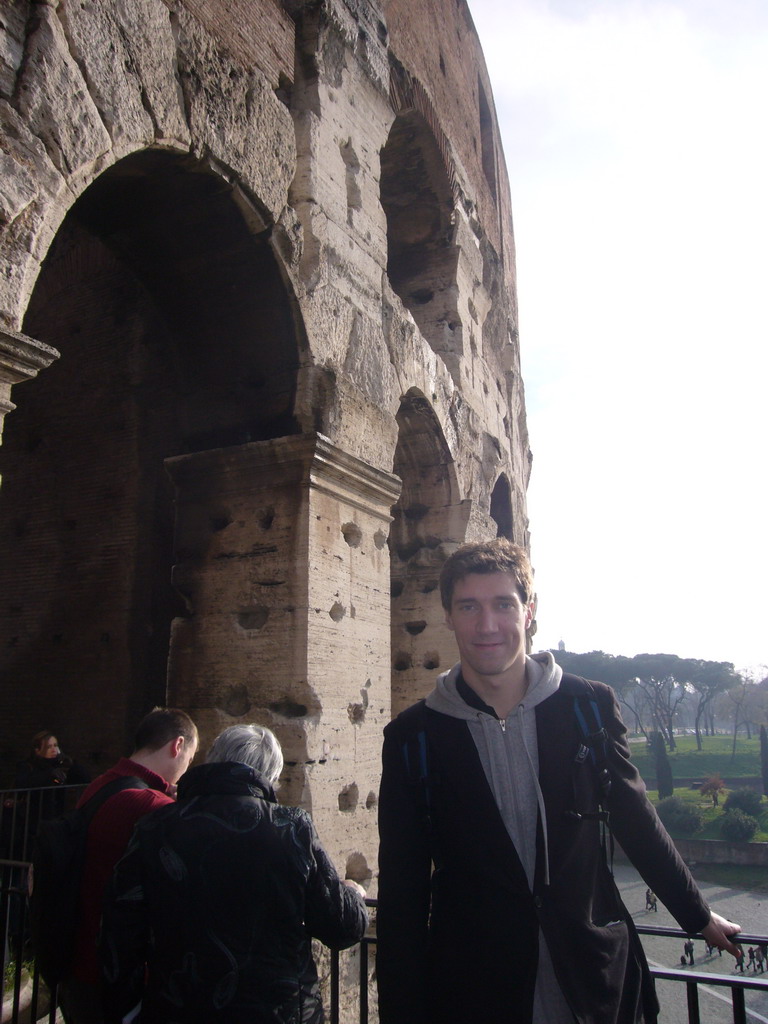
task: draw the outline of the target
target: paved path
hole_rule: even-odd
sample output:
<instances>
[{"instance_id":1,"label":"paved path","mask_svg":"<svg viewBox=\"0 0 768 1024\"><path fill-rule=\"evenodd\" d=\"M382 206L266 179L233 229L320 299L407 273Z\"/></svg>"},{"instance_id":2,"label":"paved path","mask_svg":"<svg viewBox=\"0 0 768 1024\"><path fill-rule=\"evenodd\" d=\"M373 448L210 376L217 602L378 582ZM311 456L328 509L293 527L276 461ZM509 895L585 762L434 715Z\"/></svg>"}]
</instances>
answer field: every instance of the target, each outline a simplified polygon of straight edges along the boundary
<instances>
[{"instance_id":1,"label":"paved path","mask_svg":"<svg viewBox=\"0 0 768 1024\"><path fill-rule=\"evenodd\" d=\"M699 884L712 909L721 915L740 924L746 933L768 935L768 895L750 893L706 882ZM645 883L632 867L616 863L614 873L624 901L638 925L679 927L660 902L657 913L645 910ZM730 990L707 986L699 986L702 1024L733 1024ZM657 989L662 1008L659 1024L684 1024L688 1021L685 994L682 985L672 982L657 982ZM643 941L649 961L658 966L680 968L683 940L644 936ZM703 940L696 940L693 970L737 976L734 959L728 954L707 956ZM768 1024L768 991L746 993L747 1021L751 1024ZM756 977L768 979L768 972Z\"/></svg>"}]
</instances>

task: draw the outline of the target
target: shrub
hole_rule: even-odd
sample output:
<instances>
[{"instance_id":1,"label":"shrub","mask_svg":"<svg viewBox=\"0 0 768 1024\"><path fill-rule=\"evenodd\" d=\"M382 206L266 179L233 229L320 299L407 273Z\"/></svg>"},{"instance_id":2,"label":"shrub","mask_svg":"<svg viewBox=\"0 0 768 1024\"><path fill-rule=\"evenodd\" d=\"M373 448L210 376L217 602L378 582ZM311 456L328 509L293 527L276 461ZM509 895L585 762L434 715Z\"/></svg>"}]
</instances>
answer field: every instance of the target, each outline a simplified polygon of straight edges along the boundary
<instances>
[{"instance_id":1,"label":"shrub","mask_svg":"<svg viewBox=\"0 0 768 1024\"><path fill-rule=\"evenodd\" d=\"M758 817L762 810L761 804L762 800L761 794L755 790L748 787L742 787L731 792L728 796L724 804L724 810L738 810L753 817Z\"/></svg>"},{"instance_id":2,"label":"shrub","mask_svg":"<svg viewBox=\"0 0 768 1024\"><path fill-rule=\"evenodd\" d=\"M691 834L699 830L703 823L703 817L698 808L691 806L679 797L671 796L660 801L657 807L658 814L667 829L685 834Z\"/></svg>"},{"instance_id":3,"label":"shrub","mask_svg":"<svg viewBox=\"0 0 768 1024\"><path fill-rule=\"evenodd\" d=\"M725 811L721 825L721 834L727 841L738 843L750 842L759 827L757 819L738 809Z\"/></svg>"}]
</instances>

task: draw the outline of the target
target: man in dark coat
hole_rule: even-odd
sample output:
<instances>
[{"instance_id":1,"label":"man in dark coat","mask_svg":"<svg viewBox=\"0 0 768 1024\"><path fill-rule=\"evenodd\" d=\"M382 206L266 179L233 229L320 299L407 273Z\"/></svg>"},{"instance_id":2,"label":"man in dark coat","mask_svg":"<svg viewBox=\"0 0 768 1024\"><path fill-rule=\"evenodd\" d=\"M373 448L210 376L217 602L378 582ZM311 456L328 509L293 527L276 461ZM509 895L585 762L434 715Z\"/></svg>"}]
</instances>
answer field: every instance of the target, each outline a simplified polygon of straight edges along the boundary
<instances>
[{"instance_id":1,"label":"man in dark coat","mask_svg":"<svg viewBox=\"0 0 768 1024\"><path fill-rule=\"evenodd\" d=\"M404 712L385 729L379 813L380 837L377 975L381 1024L633 1024L656 1021L658 1006L640 942L612 878L606 855L605 820L647 883L688 933L702 932L712 944L737 954L731 938L740 928L711 913L646 796L644 785L632 763L617 702L609 687L562 673L550 653L526 657L526 634L533 616L531 567L523 550L503 539L462 547L447 560L441 575L441 599L460 652L461 662L442 675L428 698Z\"/></svg>"},{"instance_id":2,"label":"man in dark coat","mask_svg":"<svg viewBox=\"0 0 768 1024\"><path fill-rule=\"evenodd\" d=\"M107 1024L120 1024L141 1001L141 1024L321 1024L324 1016L310 942L313 936L336 950L360 941L368 923L363 890L355 881L342 882L320 843L307 812L277 804L273 788L284 763L278 740L266 727L242 724L225 730L213 744L205 764L189 770L179 782L177 802L142 819L125 855L116 868L104 911L102 941Z\"/></svg>"}]
</instances>

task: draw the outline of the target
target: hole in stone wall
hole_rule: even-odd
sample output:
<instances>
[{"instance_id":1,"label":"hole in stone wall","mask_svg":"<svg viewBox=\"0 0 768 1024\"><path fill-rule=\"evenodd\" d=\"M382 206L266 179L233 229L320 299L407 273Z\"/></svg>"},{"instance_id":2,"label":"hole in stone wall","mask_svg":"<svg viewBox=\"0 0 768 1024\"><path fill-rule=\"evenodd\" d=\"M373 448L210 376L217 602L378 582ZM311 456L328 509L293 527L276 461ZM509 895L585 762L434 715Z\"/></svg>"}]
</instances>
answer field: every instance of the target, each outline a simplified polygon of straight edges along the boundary
<instances>
[{"instance_id":1,"label":"hole in stone wall","mask_svg":"<svg viewBox=\"0 0 768 1024\"><path fill-rule=\"evenodd\" d=\"M252 706L246 685L238 684L229 687L224 691L219 708L228 715L232 717L241 717L248 714Z\"/></svg>"},{"instance_id":2,"label":"hole in stone wall","mask_svg":"<svg viewBox=\"0 0 768 1024\"><path fill-rule=\"evenodd\" d=\"M427 670L435 670L440 667L440 660L438 652L428 652L424 654L423 667Z\"/></svg>"},{"instance_id":3,"label":"hole in stone wall","mask_svg":"<svg viewBox=\"0 0 768 1024\"><path fill-rule=\"evenodd\" d=\"M349 878L366 887L372 878L372 873L363 854L359 852L355 852L348 857L345 869L345 878Z\"/></svg>"},{"instance_id":4,"label":"hole in stone wall","mask_svg":"<svg viewBox=\"0 0 768 1024\"><path fill-rule=\"evenodd\" d=\"M238 625L245 630L259 630L266 624L270 613L268 608L262 606L242 611L237 616Z\"/></svg>"},{"instance_id":5,"label":"hole in stone wall","mask_svg":"<svg viewBox=\"0 0 768 1024\"><path fill-rule=\"evenodd\" d=\"M210 521L211 528L213 532L220 532L227 528L231 524L232 520L228 515L224 514L216 516L211 516Z\"/></svg>"},{"instance_id":6,"label":"hole in stone wall","mask_svg":"<svg viewBox=\"0 0 768 1024\"><path fill-rule=\"evenodd\" d=\"M393 664L394 670L399 672L406 671L412 667L412 658L410 654L402 652L399 652L395 657Z\"/></svg>"},{"instance_id":7,"label":"hole in stone wall","mask_svg":"<svg viewBox=\"0 0 768 1024\"><path fill-rule=\"evenodd\" d=\"M279 700L268 705L270 712L286 718L300 718L306 716L308 710L306 705L300 704L292 700L287 696Z\"/></svg>"},{"instance_id":8,"label":"hole in stone wall","mask_svg":"<svg viewBox=\"0 0 768 1024\"><path fill-rule=\"evenodd\" d=\"M404 582L401 580L392 580L390 587L390 593L391 597L396 598L400 597L404 590Z\"/></svg>"},{"instance_id":9,"label":"hole in stone wall","mask_svg":"<svg viewBox=\"0 0 768 1024\"><path fill-rule=\"evenodd\" d=\"M359 547L362 539L362 530L354 523L346 523L341 527L342 533L347 544L351 547Z\"/></svg>"},{"instance_id":10,"label":"hole in stone wall","mask_svg":"<svg viewBox=\"0 0 768 1024\"><path fill-rule=\"evenodd\" d=\"M408 633L415 636L423 632L426 627L426 620L419 620L415 621L406 622L405 627Z\"/></svg>"},{"instance_id":11,"label":"hole in stone wall","mask_svg":"<svg viewBox=\"0 0 768 1024\"><path fill-rule=\"evenodd\" d=\"M378 805L378 800L377 796L374 791L370 791L366 799L365 805L368 810L374 809Z\"/></svg>"},{"instance_id":12,"label":"hole in stone wall","mask_svg":"<svg viewBox=\"0 0 768 1024\"><path fill-rule=\"evenodd\" d=\"M374 535L374 544L376 548L380 550L384 548L387 542L387 534L380 530L378 530Z\"/></svg>"},{"instance_id":13,"label":"hole in stone wall","mask_svg":"<svg viewBox=\"0 0 768 1024\"><path fill-rule=\"evenodd\" d=\"M359 791L356 783L352 783L341 790L338 797L338 802L339 810L343 812L353 812L356 808L359 801Z\"/></svg>"},{"instance_id":14,"label":"hole in stone wall","mask_svg":"<svg viewBox=\"0 0 768 1024\"><path fill-rule=\"evenodd\" d=\"M275 512L274 508L268 508L259 513L257 518L261 528L265 530L269 530L274 522Z\"/></svg>"},{"instance_id":15,"label":"hole in stone wall","mask_svg":"<svg viewBox=\"0 0 768 1024\"><path fill-rule=\"evenodd\" d=\"M338 622L346 615L346 608L337 600L329 611L329 615L334 622Z\"/></svg>"},{"instance_id":16,"label":"hole in stone wall","mask_svg":"<svg viewBox=\"0 0 768 1024\"><path fill-rule=\"evenodd\" d=\"M365 709L362 704L350 703L347 708L348 716L353 725L361 725L365 720Z\"/></svg>"}]
</instances>

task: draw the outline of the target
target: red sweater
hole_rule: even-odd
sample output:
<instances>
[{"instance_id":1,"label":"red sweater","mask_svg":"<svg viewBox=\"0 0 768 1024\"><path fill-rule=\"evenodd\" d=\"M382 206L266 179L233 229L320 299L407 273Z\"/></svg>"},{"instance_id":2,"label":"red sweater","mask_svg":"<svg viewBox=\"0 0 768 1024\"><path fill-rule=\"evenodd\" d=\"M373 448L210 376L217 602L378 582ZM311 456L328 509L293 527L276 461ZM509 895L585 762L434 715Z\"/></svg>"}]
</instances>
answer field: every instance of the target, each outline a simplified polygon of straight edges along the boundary
<instances>
[{"instance_id":1,"label":"red sweater","mask_svg":"<svg viewBox=\"0 0 768 1024\"><path fill-rule=\"evenodd\" d=\"M74 977L80 981L96 985L100 984L100 965L97 948L97 941L101 918L104 892L115 865L125 851L137 821L151 811L173 802L166 792L169 784L162 777L128 758L122 758L114 767L94 780L83 793L77 806L82 805L104 785L119 777L134 776L146 782L150 788L122 790L109 798L97 811L89 828L80 901L80 917L76 939Z\"/></svg>"}]
</instances>

